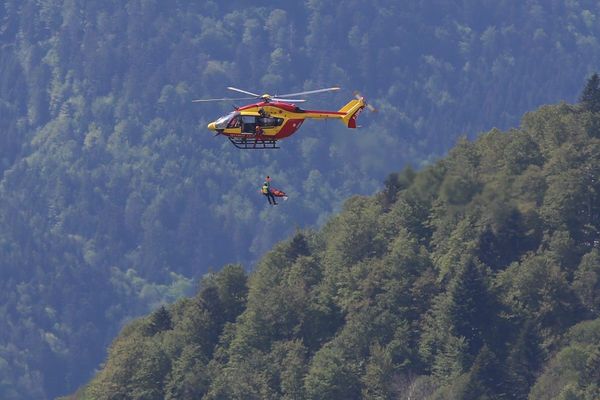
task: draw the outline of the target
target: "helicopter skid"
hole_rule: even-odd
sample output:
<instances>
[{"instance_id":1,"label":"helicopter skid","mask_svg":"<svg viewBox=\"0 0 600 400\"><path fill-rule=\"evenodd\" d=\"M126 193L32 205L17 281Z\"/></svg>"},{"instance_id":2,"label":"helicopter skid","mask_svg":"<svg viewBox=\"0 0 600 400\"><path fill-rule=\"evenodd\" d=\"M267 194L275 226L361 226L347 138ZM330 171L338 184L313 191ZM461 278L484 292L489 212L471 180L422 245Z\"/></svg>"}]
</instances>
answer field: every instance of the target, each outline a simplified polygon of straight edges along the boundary
<instances>
[{"instance_id":1,"label":"helicopter skid","mask_svg":"<svg viewBox=\"0 0 600 400\"><path fill-rule=\"evenodd\" d=\"M279 149L276 139L266 139L254 137L249 138L241 137L227 137L235 147L239 149Z\"/></svg>"}]
</instances>

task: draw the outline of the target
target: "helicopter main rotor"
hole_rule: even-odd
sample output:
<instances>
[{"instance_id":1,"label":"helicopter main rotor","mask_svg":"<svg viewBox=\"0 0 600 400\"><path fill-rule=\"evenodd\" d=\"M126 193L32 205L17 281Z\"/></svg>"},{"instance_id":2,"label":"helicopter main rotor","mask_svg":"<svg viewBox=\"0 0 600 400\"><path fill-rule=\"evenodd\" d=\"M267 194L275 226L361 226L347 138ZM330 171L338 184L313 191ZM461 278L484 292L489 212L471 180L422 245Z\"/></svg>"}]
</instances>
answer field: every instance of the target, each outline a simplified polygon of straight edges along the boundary
<instances>
[{"instance_id":1,"label":"helicopter main rotor","mask_svg":"<svg viewBox=\"0 0 600 400\"><path fill-rule=\"evenodd\" d=\"M249 100L260 99L266 102L285 102L292 103L305 102L307 99L291 99L290 97L306 95L340 90L340 87L333 87L314 90L292 93L277 95L262 94L261 95L241 89L233 87L227 87L229 90L248 95L254 97L228 98L202 99L193 100L192 102L203 102L226 101Z\"/></svg>"}]
</instances>

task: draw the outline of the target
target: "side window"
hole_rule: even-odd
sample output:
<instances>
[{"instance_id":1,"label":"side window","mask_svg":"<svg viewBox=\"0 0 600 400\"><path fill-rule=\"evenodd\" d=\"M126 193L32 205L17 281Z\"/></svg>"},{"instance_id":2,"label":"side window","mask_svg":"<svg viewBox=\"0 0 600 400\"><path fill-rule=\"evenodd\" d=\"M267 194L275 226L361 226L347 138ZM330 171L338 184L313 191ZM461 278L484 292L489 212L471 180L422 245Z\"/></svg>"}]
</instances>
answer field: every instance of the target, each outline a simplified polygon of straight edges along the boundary
<instances>
[{"instance_id":1,"label":"side window","mask_svg":"<svg viewBox=\"0 0 600 400\"><path fill-rule=\"evenodd\" d=\"M284 119L280 118L262 117L264 118L259 118L259 125L263 127L274 127L282 125L283 120Z\"/></svg>"}]
</instances>

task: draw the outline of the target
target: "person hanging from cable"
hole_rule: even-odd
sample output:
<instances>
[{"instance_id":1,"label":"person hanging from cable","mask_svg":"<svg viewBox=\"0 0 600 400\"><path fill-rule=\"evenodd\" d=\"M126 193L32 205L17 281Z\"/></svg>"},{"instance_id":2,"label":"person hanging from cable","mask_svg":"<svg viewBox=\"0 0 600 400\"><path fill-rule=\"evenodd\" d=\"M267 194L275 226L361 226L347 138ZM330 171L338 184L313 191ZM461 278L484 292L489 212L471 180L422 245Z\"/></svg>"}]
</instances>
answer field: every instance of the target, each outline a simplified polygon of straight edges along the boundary
<instances>
[{"instance_id":1,"label":"person hanging from cable","mask_svg":"<svg viewBox=\"0 0 600 400\"><path fill-rule=\"evenodd\" d=\"M267 197L269 204L273 205L277 205L277 203L273 194L271 190L270 184L271 180L270 176L267 176L263 185L261 189L262 193Z\"/></svg>"}]
</instances>

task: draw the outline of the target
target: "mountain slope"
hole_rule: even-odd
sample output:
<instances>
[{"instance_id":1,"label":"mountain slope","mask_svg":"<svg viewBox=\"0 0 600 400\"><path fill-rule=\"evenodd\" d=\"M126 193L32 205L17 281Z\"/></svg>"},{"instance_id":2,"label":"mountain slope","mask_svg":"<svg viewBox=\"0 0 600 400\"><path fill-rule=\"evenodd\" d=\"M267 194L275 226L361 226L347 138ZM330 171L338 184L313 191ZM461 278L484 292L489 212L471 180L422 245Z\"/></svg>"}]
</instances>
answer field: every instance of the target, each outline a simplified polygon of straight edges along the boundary
<instances>
[{"instance_id":1,"label":"mountain slope","mask_svg":"<svg viewBox=\"0 0 600 400\"><path fill-rule=\"evenodd\" d=\"M228 318L217 336L182 320L182 310L193 310L201 320L222 300L204 301L216 281L229 275L232 267L210 277L195 298L183 300L131 324L117 339L100 374L74 398L110 399L120 393L130 399L143 392L145 398L263 399L402 398L443 399L489 398L554 398L564 393L591 400L599 395L596 377L599 340L593 329L599 321L600 271L598 248L600 241L600 114L587 111L585 105L547 105L524 116L521 127L504 133L494 129L472 142L461 140L445 158L417 173L410 169L389 176L385 189L373 197L353 197L320 231L298 231L290 240L280 243L263 258L247 281L247 298L237 289L228 293L239 300L234 313L214 314L209 324ZM173 323L152 329L159 314ZM212 300L226 297L222 291Z\"/></svg>"}]
</instances>

